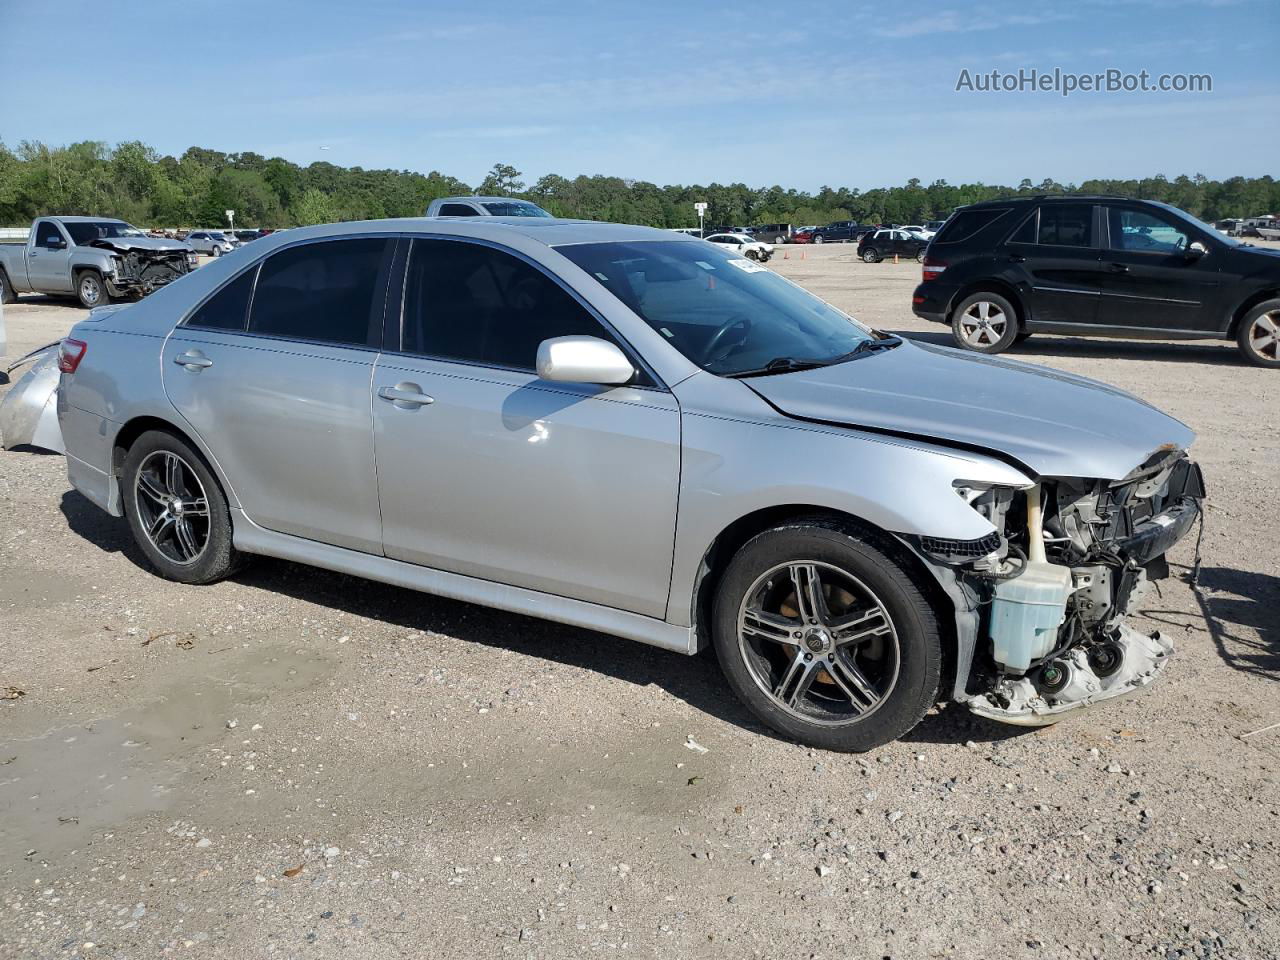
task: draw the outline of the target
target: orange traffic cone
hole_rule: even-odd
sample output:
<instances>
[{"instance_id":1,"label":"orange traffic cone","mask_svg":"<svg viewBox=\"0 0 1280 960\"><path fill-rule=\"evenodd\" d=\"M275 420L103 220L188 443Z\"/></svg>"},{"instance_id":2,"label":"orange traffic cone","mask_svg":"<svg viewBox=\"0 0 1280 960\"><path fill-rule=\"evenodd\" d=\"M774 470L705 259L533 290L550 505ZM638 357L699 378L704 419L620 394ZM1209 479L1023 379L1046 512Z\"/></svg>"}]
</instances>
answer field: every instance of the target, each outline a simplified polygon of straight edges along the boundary
<instances>
[{"instance_id":1,"label":"orange traffic cone","mask_svg":"<svg viewBox=\"0 0 1280 960\"><path fill-rule=\"evenodd\" d=\"M899 258L898 254L895 253L894 258L894 263L896 266L899 262Z\"/></svg>"},{"instance_id":2,"label":"orange traffic cone","mask_svg":"<svg viewBox=\"0 0 1280 960\"><path fill-rule=\"evenodd\" d=\"M805 259L806 253L803 249L800 253L800 259Z\"/></svg>"},{"instance_id":3,"label":"orange traffic cone","mask_svg":"<svg viewBox=\"0 0 1280 960\"><path fill-rule=\"evenodd\" d=\"M789 259L789 251L784 251L784 260L785 260Z\"/></svg>"}]
</instances>

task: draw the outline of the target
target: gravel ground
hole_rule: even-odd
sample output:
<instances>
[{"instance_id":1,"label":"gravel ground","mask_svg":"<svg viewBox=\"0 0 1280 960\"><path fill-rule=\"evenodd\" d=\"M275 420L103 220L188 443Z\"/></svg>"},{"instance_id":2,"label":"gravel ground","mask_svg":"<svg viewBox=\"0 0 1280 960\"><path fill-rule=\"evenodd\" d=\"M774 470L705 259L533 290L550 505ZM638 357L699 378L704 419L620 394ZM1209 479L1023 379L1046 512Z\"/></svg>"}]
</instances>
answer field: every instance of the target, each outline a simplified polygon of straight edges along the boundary
<instances>
[{"instance_id":1,"label":"gravel ground","mask_svg":"<svg viewBox=\"0 0 1280 960\"><path fill-rule=\"evenodd\" d=\"M0 912L0 956L417 957L631 955L799 958L1157 957L1270 958L1280 956L1280 728L1245 736L1280 720L1280 516L1274 506L1280 455L1273 410L1280 377L1242 364L1229 344L1173 344L1034 337L1014 355L1105 380L1135 392L1193 425L1210 490L1201 585L1187 584L1188 544L1174 550L1175 572L1137 622L1173 637L1179 654L1149 691L1036 732L1002 726L944 707L929 715L907 739L858 758L809 750L770 736L728 694L712 657L686 658L611 638L280 562L260 560L233 581L202 589L166 583L143 569L123 522L105 516L68 487L61 458L25 451L0 453ZM772 266L877 326L941 343L947 331L915 320L907 308L919 266L857 263L849 246L789 251ZM81 311L33 298L6 309L11 356L64 333Z\"/></svg>"}]
</instances>

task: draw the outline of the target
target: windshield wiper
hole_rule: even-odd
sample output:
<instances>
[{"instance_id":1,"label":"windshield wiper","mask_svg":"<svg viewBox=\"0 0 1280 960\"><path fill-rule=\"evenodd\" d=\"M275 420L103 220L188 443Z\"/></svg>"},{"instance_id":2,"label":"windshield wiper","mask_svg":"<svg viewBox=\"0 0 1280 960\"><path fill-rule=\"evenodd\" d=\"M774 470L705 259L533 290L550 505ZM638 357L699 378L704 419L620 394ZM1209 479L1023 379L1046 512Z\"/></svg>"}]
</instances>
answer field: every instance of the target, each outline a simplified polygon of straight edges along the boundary
<instances>
[{"instance_id":1,"label":"windshield wiper","mask_svg":"<svg viewBox=\"0 0 1280 960\"><path fill-rule=\"evenodd\" d=\"M868 339L861 342L851 351L830 361L833 364L841 363L855 358L861 355L894 348L900 345L903 341L901 337L893 336L887 336L881 339L875 340Z\"/></svg>"},{"instance_id":2,"label":"windshield wiper","mask_svg":"<svg viewBox=\"0 0 1280 960\"><path fill-rule=\"evenodd\" d=\"M743 378L812 369L826 365L827 361L805 360L785 356L775 358L759 368L725 374L725 376L732 378Z\"/></svg>"}]
</instances>

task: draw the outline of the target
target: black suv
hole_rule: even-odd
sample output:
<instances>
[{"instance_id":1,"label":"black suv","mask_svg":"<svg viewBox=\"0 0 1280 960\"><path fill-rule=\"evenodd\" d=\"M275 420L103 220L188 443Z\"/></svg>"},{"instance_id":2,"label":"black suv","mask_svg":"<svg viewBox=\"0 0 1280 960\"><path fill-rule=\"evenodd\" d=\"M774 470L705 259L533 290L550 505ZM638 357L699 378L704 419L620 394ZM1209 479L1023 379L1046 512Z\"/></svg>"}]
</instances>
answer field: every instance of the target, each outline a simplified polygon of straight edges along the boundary
<instances>
[{"instance_id":1,"label":"black suv","mask_svg":"<svg viewBox=\"0 0 1280 960\"><path fill-rule=\"evenodd\" d=\"M813 231L812 242L816 244L840 242L856 242L864 235L875 230L875 226L861 225L855 221L837 221Z\"/></svg>"},{"instance_id":2,"label":"black suv","mask_svg":"<svg viewBox=\"0 0 1280 960\"><path fill-rule=\"evenodd\" d=\"M859 242L857 253L865 263L873 263L896 256L923 260L928 242L903 230L897 229L880 229L864 235Z\"/></svg>"},{"instance_id":3,"label":"black suv","mask_svg":"<svg viewBox=\"0 0 1280 960\"><path fill-rule=\"evenodd\" d=\"M950 325L957 345L983 353L998 353L1036 332L1160 339L1235 339L1247 360L1264 367L1280 367L1280 251L1255 247L1230 238L1182 211L1162 203L1113 197L1071 196L1034 196L984 202L958 209L932 241L923 263L923 279L913 295L913 311L921 318Z\"/></svg>"}]
</instances>

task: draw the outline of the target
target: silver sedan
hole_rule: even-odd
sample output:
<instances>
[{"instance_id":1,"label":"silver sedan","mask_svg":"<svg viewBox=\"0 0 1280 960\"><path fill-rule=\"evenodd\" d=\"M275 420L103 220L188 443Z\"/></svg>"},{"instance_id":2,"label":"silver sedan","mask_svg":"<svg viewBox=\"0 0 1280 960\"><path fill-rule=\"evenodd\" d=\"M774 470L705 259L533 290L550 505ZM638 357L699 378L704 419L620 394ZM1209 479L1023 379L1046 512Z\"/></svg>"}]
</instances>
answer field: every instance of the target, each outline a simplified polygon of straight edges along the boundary
<instances>
[{"instance_id":1,"label":"silver sedan","mask_svg":"<svg viewBox=\"0 0 1280 960\"><path fill-rule=\"evenodd\" d=\"M71 483L108 513L125 517L142 553L162 576L197 585L232 575L251 554L269 555L631 638L688 654L713 645L732 689L765 724L806 744L862 751L906 733L936 700L956 700L995 720L1034 725L1139 687L1157 675L1173 648L1128 626L1124 617L1148 582L1168 574L1163 555L1198 518L1203 481L1186 454L1192 431L1125 392L1057 371L914 343L874 331L737 252L671 232L608 224L497 217L471 220L393 220L306 228L263 238L127 307L96 310L60 345L57 407Z\"/></svg>"}]
</instances>

